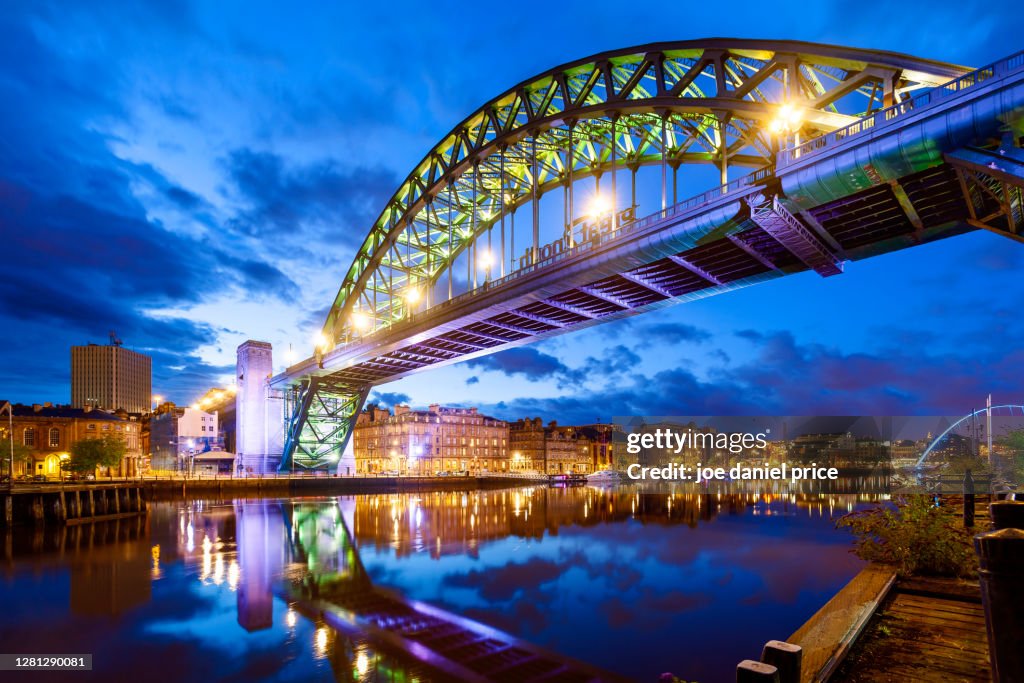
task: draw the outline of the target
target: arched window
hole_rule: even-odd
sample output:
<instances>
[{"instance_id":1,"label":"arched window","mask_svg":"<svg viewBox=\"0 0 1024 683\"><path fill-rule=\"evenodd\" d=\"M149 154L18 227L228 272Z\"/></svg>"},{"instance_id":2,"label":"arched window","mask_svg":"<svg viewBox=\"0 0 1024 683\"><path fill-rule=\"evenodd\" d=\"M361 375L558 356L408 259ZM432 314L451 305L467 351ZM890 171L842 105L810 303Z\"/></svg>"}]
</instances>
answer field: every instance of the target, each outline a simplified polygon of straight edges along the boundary
<instances>
[{"instance_id":1,"label":"arched window","mask_svg":"<svg viewBox=\"0 0 1024 683\"><path fill-rule=\"evenodd\" d=\"M36 444L36 432L35 428L26 428L24 432L24 445L27 446L34 447Z\"/></svg>"},{"instance_id":2,"label":"arched window","mask_svg":"<svg viewBox=\"0 0 1024 683\"><path fill-rule=\"evenodd\" d=\"M55 427L49 429L48 438L48 444L49 448L58 448L60 445L60 430Z\"/></svg>"}]
</instances>

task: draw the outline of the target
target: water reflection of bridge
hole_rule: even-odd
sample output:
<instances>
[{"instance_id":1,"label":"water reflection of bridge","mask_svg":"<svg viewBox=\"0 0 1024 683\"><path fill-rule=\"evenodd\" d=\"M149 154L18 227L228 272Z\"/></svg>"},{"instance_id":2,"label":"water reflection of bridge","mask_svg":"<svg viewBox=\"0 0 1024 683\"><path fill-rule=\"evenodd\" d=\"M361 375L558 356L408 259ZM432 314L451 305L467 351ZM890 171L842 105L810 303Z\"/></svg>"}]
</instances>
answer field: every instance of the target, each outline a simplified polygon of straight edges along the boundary
<instances>
[{"instance_id":1,"label":"water reflection of bridge","mask_svg":"<svg viewBox=\"0 0 1024 683\"><path fill-rule=\"evenodd\" d=\"M393 668L392 659L406 663L405 667L450 679L469 681L617 681L621 677L538 647L490 627L375 586L363 566L341 508L354 506L354 501L329 500L320 502L245 505L239 508L239 551L246 578L239 592L239 620L245 615L249 627L256 623L270 625L265 619L273 613L268 605L272 599L268 577L276 571L259 560L272 558L275 533L268 533L279 518L287 548L280 569L282 595L298 610L333 629L334 646L329 645L330 634L317 631L325 649L355 653L351 638L365 638L389 654L384 660ZM245 565L254 560L257 566L250 574ZM343 671L351 670L352 661L345 659ZM380 509L379 500L373 500L370 507Z\"/></svg>"},{"instance_id":2,"label":"water reflection of bridge","mask_svg":"<svg viewBox=\"0 0 1024 683\"><path fill-rule=\"evenodd\" d=\"M287 501L243 500L222 503L190 502L169 515L162 509L151 512L152 537L145 537L162 553L151 565L155 579L163 566L179 560L195 565L200 581L236 591L239 624L250 632L282 627L298 634L297 613L304 614L312 624L313 654L330 662L336 680L502 680L616 680L614 676L514 638L508 634L376 586L360 557L360 548L404 557L423 552L432 557L457 554L477 556L483 546L506 538L537 539L571 531L572 527L632 523L694 527L724 516L741 515L751 506L757 514L824 515L854 506L858 497L722 495L706 496L640 492L635 489L618 489L525 487L494 492L421 493Z\"/></svg>"},{"instance_id":3,"label":"water reflection of bridge","mask_svg":"<svg viewBox=\"0 0 1024 683\"><path fill-rule=\"evenodd\" d=\"M617 680L617 676L545 650L501 631L375 586L360 560L359 544L405 556L415 553L477 555L481 545L508 537L539 538L576 526L625 523L696 526L722 515L742 514L748 506L771 501L782 505L763 506L763 512L828 514L838 505L852 507L856 497L721 495L652 493L624 490L522 488L502 491L412 493L296 501L235 501L233 509L241 571L238 586L238 622L251 632L272 627L276 594L289 604L288 620L297 610L316 624L315 643L317 652L331 661L337 680L354 680L371 667L379 674L474 681L577 680Z\"/></svg>"}]
</instances>

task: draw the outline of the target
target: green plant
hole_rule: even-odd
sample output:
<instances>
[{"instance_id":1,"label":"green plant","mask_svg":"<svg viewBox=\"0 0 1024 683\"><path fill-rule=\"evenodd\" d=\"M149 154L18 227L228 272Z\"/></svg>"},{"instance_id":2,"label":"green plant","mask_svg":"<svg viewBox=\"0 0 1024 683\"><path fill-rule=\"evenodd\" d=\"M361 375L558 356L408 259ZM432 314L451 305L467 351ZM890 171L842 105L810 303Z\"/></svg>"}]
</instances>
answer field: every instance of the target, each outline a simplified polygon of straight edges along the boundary
<instances>
[{"instance_id":1,"label":"green plant","mask_svg":"<svg viewBox=\"0 0 1024 683\"><path fill-rule=\"evenodd\" d=\"M100 438L83 439L76 442L72 445L69 459L63 463L62 468L72 472L82 474L92 473L100 466L111 467L118 466L125 454L126 448L123 439L110 435L106 435Z\"/></svg>"},{"instance_id":2,"label":"green plant","mask_svg":"<svg viewBox=\"0 0 1024 683\"><path fill-rule=\"evenodd\" d=\"M16 463L24 463L28 466L26 468L29 472L34 461L31 448L15 441L13 448L13 461ZM12 449L9 437L0 438L0 472L7 474L11 474L10 469L10 464Z\"/></svg>"},{"instance_id":3,"label":"green plant","mask_svg":"<svg viewBox=\"0 0 1024 683\"><path fill-rule=\"evenodd\" d=\"M855 536L855 553L863 559L895 566L900 575L970 576L976 573L977 563L973 549L971 531L964 529L958 515L946 507L934 507L929 496L911 495L896 500L894 505L883 505L846 514L837 521L837 526L850 528Z\"/></svg>"},{"instance_id":4,"label":"green plant","mask_svg":"<svg viewBox=\"0 0 1024 683\"><path fill-rule=\"evenodd\" d=\"M997 443L1007 455L1015 477L1019 481L1024 478L1024 429L1018 429L1009 432L999 439Z\"/></svg>"}]
</instances>

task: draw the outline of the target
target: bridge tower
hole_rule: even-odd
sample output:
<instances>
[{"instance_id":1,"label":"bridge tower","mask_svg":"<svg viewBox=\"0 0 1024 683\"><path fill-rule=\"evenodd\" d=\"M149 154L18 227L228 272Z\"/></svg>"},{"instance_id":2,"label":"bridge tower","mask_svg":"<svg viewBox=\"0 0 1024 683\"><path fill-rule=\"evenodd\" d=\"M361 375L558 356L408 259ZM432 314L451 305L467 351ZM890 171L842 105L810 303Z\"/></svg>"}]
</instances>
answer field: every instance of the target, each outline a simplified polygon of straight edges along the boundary
<instances>
[{"instance_id":1,"label":"bridge tower","mask_svg":"<svg viewBox=\"0 0 1024 683\"><path fill-rule=\"evenodd\" d=\"M248 340L237 348L236 379L237 383L236 406L237 453L240 465L247 471L251 468L252 473L276 471L281 458L283 425L282 399L274 397L268 381L273 374L272 345L267 342Z\"/></svg>"}]
</instances>

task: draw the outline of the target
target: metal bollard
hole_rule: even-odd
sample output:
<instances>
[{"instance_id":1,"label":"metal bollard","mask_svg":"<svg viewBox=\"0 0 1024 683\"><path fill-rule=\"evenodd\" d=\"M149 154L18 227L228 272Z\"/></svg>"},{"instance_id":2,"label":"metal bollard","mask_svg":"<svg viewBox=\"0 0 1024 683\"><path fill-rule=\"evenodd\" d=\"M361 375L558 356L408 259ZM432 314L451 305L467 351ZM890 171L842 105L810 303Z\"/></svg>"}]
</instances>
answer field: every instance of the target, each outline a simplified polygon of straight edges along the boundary
<instances>
[{"instance_id":1,"label":"metal bollard","mask_svg":"<svg viewBox=\"0 0 1024 683\"><path fill-rule=\"evenodd\" d=\"M766 643L762 651L761 662L771 665L778 669L779 683L800 683L802 660L802 647L793 644L776 640L771 640Z\"/></svg>"},{"instance_id":2,"label":"metal bollard","mask_svg":"<svg viewBox=\"0 0 1024 683\"><path fill-rule=\"evenodd\" d=\"M774 666L752 660L744 660L737 666L736 677L736 683L780 683L778 669Z\"/></svg>"},{"instance_id":3,"label":"metal bollard","mask_svg":"<svg viewBox=\"0 0 1024 683\"><path fill-rule=\"evenodd\" d=\"M1010 528L1024 529L1024 501L1001 500L992 503L989 505L992 527L994 530Z\"/></svg>"},{"instance_id":4,"label":"metal bollard","mask_svg":"<svg viewBox=\"0 0 1024 683\"><path fill-rule=\"evenodd\" d=\"M966 469L963 481L963 522L964 528L971 528L974 526L975 512L975 487L972 473L970 469Z\"/></svg>"},{"instance_id":5,"label":"metal bollard","mask_svg":"<svg viewBox=\"0 0 1024 683\"><path fill-rule=\"evenodd\" d=\"M974 545L979 558L979 580L985 613L986 627L993 681L1000 683L1024 681L1024 649L1018 645L1024 638L1024 614L1019 607L1024 604L1024 583L1019 579L1024 573L1024 529L1007 528L974 536Z\"/></svg>"}]
</instances>

